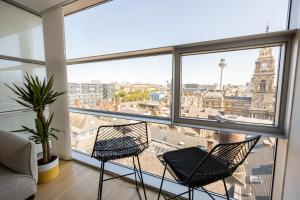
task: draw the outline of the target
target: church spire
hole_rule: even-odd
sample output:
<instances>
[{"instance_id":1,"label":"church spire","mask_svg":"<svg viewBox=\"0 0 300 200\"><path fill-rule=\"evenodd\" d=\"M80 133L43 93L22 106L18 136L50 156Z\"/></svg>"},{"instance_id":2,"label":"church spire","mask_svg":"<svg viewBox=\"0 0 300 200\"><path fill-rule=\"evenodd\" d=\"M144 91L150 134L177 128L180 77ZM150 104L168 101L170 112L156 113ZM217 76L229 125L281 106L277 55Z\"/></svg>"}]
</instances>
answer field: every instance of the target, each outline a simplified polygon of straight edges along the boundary
<instances>
[{"instance_id":1,"label":"church spire","mask_svg":"<svg viewBox=\"0 0 300 200\"><path fill-rule=\"evenodd\" d=\"M265 58L270 58L274 57L272 55L272 48L270 47L262 47L264 48L260 48L258 60L267 59ZM268 33L270 28L269 23L270 22L267 22L265 30L266 33Z\"/></svg>"}]
</instances>

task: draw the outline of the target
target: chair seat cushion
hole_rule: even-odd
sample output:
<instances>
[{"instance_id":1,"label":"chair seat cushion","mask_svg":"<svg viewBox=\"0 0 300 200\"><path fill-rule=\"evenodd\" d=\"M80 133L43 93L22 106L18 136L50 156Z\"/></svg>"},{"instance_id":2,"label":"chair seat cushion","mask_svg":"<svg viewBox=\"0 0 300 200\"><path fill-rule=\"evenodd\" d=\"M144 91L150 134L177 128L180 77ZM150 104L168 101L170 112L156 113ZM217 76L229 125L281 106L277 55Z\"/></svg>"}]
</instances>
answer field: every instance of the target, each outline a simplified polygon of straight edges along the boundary
<instances>
[{"instance_id":1,"label":"chair seat cushion","mask_svg":"<svg viewBox=\"0 0 300 200\"><path fill-rule=\"evenodd\" d=\"M126 136L117 138L110 139L97 141L95 147L95 151L92 157L94 157L99 160L104 161L112 160L115 159L128 157L137 155L143 151L146 147L145 145L141 144L139 144L136 140L138 139L129 136Z\"/></svg>"},{"instance_id":2,"label":"chair seat cushion","mask_svg":"<svg viewBox=\"0 0 300 200\"><path fill-rule=\"evenodd\" d=\"M167 152L163 154L163 158L170 167L172 171L173 171L180 182L191 187L198 187L203 186L221 179L230 176L230 173L227 173L225 169L228 167L224 163L220 161L215 158L211 157L207 160L206 164L202 165L193 177L187 183L187 179L198 166L201 162L209 153L197 147L189 147L191 148L186 148L173 151Z\"/></svg>"},{"instance_id":3,"label":"chair seat cushion","mask_svg":"<svg viewBox=\"0 0 300 200\"><path fill-rule=\"evenodd\" d=\"M32 176L24 175L16 173L5 167L1 165L0 166L0 199L3 200L22 200L26 199L36 193L36 184L34 179Z\"/></svg>"}]
</instances>

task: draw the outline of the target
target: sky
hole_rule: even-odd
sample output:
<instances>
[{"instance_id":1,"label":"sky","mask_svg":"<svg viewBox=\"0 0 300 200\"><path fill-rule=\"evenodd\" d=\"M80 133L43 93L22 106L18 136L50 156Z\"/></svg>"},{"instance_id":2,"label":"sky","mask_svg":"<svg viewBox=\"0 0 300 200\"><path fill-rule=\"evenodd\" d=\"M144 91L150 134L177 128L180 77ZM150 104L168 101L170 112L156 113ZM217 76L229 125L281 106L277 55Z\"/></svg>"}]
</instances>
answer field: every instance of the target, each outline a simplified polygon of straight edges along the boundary
<instances>
[{"instance_id":1,"label":"sky","mask_svg":"<svg viewBox=\"0 0 300 200\"><path fill-rule=\"evenodd\" d=\"M65 17L66 48L67 58L74 58L122 52L203 41L265 32L266 24L270 26L269 31L286 30L288 0L228 0L224 1L212 0L208 1L190 0L114 0L108 3ZM68 82L89 82L93 80L99 80L103 82L138 82L163 84L171 80L172 64L171 55L161 56L86 64L68 66ZM225 58L227 65L224 71L224 83L243 84L250 81L258 54L258 49L252 50L196 56L191 56L184 58L183 73L183 81L187 83L217 83L219 79L218 63L221 58ZM273 55L278 56L278 49L273 49Z\"/></svg>"},{"instance_id":2,"label":"sky","mask_svg":"<svg viewBox=\"0 0 300 200\"><path fill-rule=\"evenodd\" d=\"M223 70L223 84L244 85L248 82L251 82L251 79L254 72L255 65L255 61L258 59L259 49L248 49L246 50L232 51L226 52L222 52L207 54L203 54L184 56L182 58L182 81L184 84L188 83L211 84L219 84L220 78L220 70L219 65L220 59L225 58L226 67ZM273 46L272 49L273 56L275 60L275 70L278 66L278 60L280 48L279 46Z\"/></svg>"}]
</instances>

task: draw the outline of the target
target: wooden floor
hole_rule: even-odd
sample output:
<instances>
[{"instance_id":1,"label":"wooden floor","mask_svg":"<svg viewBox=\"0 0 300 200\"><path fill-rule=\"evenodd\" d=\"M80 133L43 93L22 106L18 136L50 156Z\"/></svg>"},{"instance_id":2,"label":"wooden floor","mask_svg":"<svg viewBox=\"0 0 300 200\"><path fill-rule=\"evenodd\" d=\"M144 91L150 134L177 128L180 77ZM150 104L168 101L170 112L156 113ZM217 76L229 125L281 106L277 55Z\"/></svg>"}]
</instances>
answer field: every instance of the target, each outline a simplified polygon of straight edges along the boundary
<instances>
[{"instance_id":1,"label":"wooden floor","mask_svg":"<svg viewBox=\"0 0 300 200\"><path fill-rule=\"evenodd\" d=\"M95 169L82 164L78 163L74 161L60 161L60 173L58 177L54 180L48 183L38 185L38 189L35 200L96 200L97 198L99 171ZM136 190L135 185L129 182L125 181L121 179L115 179L104 183L103 195L102 200L131 200L140 199ZM151 190L147 190L147 196L149 200L157 198L157 193ZM105 175L105 179L110 176ZM142 189L140 189L141 193L142 195Z\"/></svg>"}]
</instances>

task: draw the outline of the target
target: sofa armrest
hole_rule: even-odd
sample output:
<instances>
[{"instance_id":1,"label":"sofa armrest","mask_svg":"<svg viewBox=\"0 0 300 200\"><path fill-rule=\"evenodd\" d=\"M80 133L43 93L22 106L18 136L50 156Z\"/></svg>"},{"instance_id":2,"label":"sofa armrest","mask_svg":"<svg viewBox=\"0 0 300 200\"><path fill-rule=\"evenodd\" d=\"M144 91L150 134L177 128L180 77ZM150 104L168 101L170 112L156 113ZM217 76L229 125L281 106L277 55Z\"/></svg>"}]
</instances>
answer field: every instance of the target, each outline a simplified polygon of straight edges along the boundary
<instances>
[{"instance_id":1,"label":"sofa armrest","mask_svg":"<svg viewBox=\"0 0 300 200\"><path fill-rule=\"evenodd\" d=\"M38 175L37 168L37 158L36 147L34 143L30 141L26 140L11 133L3 131L0 130L0 163L10 169L16 172L22 174L32 176L35 180L37 182Z\"/></svg>"}]
</instances>

